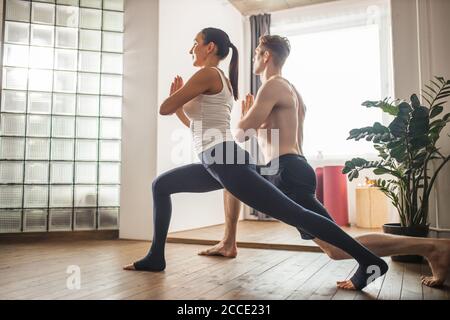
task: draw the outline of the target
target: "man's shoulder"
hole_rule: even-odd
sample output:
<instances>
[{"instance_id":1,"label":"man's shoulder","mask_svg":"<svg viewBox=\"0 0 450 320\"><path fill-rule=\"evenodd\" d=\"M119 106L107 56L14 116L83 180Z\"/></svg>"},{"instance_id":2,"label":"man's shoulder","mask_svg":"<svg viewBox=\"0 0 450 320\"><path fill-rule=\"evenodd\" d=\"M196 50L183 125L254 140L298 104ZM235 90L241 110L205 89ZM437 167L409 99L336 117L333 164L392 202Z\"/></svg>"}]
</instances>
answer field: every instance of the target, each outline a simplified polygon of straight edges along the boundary
<instances>
[{"instance_id":1,"label":"man's shoulder","mask_svg":"<svg viewBox=\"0 0 450 320\"><path fill-rule=\"evenodd\" d=\"M282 79L276 78L272 78L274 79L270 79L263 84L262 85L259 90L263 93L278 94L282 92L282 91L286 86L286 85Z\"/></svg>"}]
</instances>

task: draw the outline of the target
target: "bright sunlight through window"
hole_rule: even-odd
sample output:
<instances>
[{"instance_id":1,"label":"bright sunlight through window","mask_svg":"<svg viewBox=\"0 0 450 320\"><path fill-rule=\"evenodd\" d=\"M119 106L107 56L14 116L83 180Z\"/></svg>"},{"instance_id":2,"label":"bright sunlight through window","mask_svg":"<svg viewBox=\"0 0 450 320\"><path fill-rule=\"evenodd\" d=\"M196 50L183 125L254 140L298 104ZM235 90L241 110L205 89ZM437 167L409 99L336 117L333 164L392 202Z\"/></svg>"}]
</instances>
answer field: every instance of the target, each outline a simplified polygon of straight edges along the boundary
<instances>
[{"instance_id":1,"label":"bright sunlight through window","mask_svg":"<svg viewBox=\"0 0 450 320\"><path fill-rule=\"evenodd\" d=\"M284 69L284 76L296 86L303 98L307 107L304 129L303 151L307 157L316 157L320 150L325 157L343 157L375 153L370 143L350 141L346 140L351 129L370 125L377 121L382 122L382 116L381 111L364 107L360 104L367 100L376 100L381 98L380 59L380 46L378 25L368 25L321 32L303 34L289 37L292 49Z\"/></svg>"}]
</instances>

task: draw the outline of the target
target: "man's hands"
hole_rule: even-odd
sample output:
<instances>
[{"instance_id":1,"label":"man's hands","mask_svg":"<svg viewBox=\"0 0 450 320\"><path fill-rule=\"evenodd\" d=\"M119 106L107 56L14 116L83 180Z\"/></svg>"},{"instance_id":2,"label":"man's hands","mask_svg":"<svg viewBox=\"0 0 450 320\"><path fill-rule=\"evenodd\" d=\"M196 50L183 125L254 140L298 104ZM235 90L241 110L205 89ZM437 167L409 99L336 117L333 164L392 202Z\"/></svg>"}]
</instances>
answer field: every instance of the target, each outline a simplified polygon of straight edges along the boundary
<instances>
[{"instance_id":1,"label":"man's hands","mask_svg":"<svg viewBox=\"0 0 450 320\"><path fill-rule=\"evenodd\" d=\"M254 101L254 96L250 94L247 94L245 100L242 100L241 118L243 118L248 112L253 105Z\"/></svg>"},{"instance_id":2,"label":"man's hands","mask_svg":"<svg viewBox=\"0 0 450 320\"><path fill-rule=\"evenodd\" d=\"M177 91L183 87L184 83L183 84L183 79L179 76L177 75L174 79L172 83L171 82L170 92L170 96L171 96Z\"/></svg>"}]
</instances>

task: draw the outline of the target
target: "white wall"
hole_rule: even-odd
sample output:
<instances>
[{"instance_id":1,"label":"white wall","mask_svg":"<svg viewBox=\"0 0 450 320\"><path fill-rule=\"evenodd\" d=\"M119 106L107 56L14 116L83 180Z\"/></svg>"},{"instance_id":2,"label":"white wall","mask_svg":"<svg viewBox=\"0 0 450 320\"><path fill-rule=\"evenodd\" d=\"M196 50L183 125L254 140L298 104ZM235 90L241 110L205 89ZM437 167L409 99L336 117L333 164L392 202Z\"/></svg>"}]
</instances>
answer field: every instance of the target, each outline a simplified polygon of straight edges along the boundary
<instances>
[{"instance_id":1,"label":"white wall","mask_svg":"<svg viewBox=\"0 0 450 320\"><path fill-rule=\"evenodd\" d=\"M0 35L1 39L0 44L0 48L2 47L3 43L3 8L4 2L2 1L0 1ZM0 61L0 65L3 65L3 61Z\"/></svg>"},{"instance_id":2,"label":"white wall","mask_svg":"<svg viewBox=\"0 0 450 320\"><path fill-rule=\"evenodd\" d=\"M205 27L215 27L220 28L227 32L241 54L240 66L243 62L242 56L243 42L243 17L228 1L220 0L191 0L187 1L175 0L162 0L159 5L159 42L158 103L160 103L168 96L170 83L176 75L180 75L186 80L196 71L192 64L192 59L188 52L192 46L193 40L198 32ZM208 194L178 194L172 196L173 212L170 231L177 231L224 223L224 217L222 191L216 191ZM165 117L159 116L158 124L157 172L161 173L181 165L173 160L172 153L180 148L180 142L172 141L172 134L177 130L184 130L185 136L182 145L189 150L190 135L189 130L182 125L175 116ZM229 56L220 66L227 75L229 60L231 56L231 51ZM193 155L181 163L199 162ZM243 94L243 78L241 73L240 78L240 93Z\"/></svg>"},{"instance_id":3,"label":"white wall","mask_svg":"<svg viewBox=\"0 0 450 320\"><path fill-rule=\"evenodd\" d=\"M120 238L143 239L151 239L153 230L152 215L151 183L156 174L156 128L157 124L158 50L158 0L125 0L124 66L124 86L122 140L121 202L120 225Z\"/></svg>"},{"instance_id":4,"label":"white wall","mask_svg":"<svg viewBox=\"0 0 450 320\"><path fill-rule=\"evenodd\" d=\"M448 60L450 56L450 41L448 35L450 28L450 0L391 0L392 13L394 68L395 94L397 98L408 99L412 93L417 92L434 76L442 76L450 80L450 64ZM447 162L446 167L442 170L435 185L435 190L430 200L430 225L438 231L443 230L438 234L433 235L446 236L450 235L450 198L446 195L450 194L450 166ZM441 134L441 138L438 143L442 153L446 155L450 154L450 140L447 136L450 131L449 125ZM444 114L450 112L450 104L445 105Z\"/></svg>"},{"instance_id":5,"label":"white wall","mask_svg":"<svg viewBox=\"0 0 450 320\"><path fill-rule=\"evenodd\" d=\"M430 44L430 55L429 76L438 75L444 76L448 80L450 80L450 39L448 33L450 29L450 1L446 0L434 0L427 3L429 7L428 22L430 26L429 38ZM450 195L450 163L447 163L441 172L437 180L436 190L439 192L434 194L437 206L435 213L435 220L432 226L438 229L446 229L440 235L450 237L450 198L447 196ZM445 155L450 155L450 124L441 132L441 138L438 142L438 146ZM445 113L450 112L450 100L445 107Z\"/></svg>"}]
</instances>

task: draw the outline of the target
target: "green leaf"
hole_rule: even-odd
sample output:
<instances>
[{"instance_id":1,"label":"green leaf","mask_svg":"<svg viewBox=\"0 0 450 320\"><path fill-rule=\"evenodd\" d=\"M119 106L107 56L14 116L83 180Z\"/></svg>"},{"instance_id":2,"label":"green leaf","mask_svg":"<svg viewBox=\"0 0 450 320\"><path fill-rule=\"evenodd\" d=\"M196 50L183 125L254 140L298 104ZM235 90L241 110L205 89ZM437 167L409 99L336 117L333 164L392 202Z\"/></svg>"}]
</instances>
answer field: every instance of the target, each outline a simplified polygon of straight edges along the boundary
<instances>
[{"instance_id":1,"label":"green leaf","mask_svg":"<svg viewBox=\"0 0 450 320\"><path fill-rule=\"evenodd\" d=\"M420 101L416 94L413 94L411 97L411 106L412 104L413 108L417 108L421 106L421 105Z\"/></svg>"},{"instance_id":2,"label":"green leaf","mask_svg":"<svg viewBox=\"0 0 450 320\"><path fill-rule=\"evenodd\" d=\"M348 167L344 167L342 170L342 174L346 174L350 172L352 169Z\"/></svg>"},{"instance_id":3,"label":"green leaf","mask_svg":"<svg viewBox=\"0 0 450 320\"><path fill-rule=\"evenodd\" d=\"M430 142L430 139L427 137L429 136L419 136L412 139L411 140L411 145L414 149L419 150L426 147Z\"/></svg>"},{"instance_id":4,"label":"green leaf","mask_svg":"<svg viewBox=\"0 0 450 320\"><path fill-rule=\"evenodd\" d=\"M406 145L401 145L391 150L391 156L397 160L398 162L402 162L406 155Z\"/></svg>"},{"instance_id":5,"label":"green leaf","mask_svg":"<svg viewBox=\"0 0 450 320\"><path fill-rule=\"evenodd\" d=\"M393 137L402 137L406 135L407 123L408 122L404 119L398 116L390 123L389 128L390 132L395 136Z\"/></svg>"},{"instance_id":6,"label":"green leaf","mask_svg":"<svg viewBox=\"0 0 450 320\"><path fill-rule=\"evenodd\" d=\"M361 133L356 137L355 138L356 141L358 141L366 136L366 132L363 132Z\"/></svg>"},{"instance_id":7,"label":"green leaf","mask_svg":"<svg viewBox=\"0 0 450 320\"><path fill-rule=\"evenodd\" d=\"M435 94L437 94L436 90L435 90L431 87L427 85L424 86Z\"/></svg>"},{"instance_id":8,"label":"green leaf","mask_svg":"<svg viewBox=\"0 0 450 320\"><path fill-rule=\"evenodd\" d=\"M373 132L378 134L379 133L385 133L389 131L387 127L385 126L384 126L378 122L375 122L373 125L372 130L373 128Z\"/></svg>"},{"instance_id":9,"label":"green leaf","mask_svg":"<svg viewBox=\"0 0 450 320\"><path fill-rule=\"evenodd\" d=\"M352 180L359 177L359 172L356 170L355 170L350 173L348 179L349 177L349 181L353 181Z\"/></svg>"},{"instance_id":10,"label":"green leaf","mask_svg":"<svg viewBox=\"0 0 450 320\"><path fill-rule=\"evenodd\" d=\"M442 113L443 109L443 107L441 106L436 106L434 107L433 107L430 114L430 118L434 118L435 117L441 113Z\"/></svg>"},{"instance_id":11,"label":"green leaf","mask_svg":"<svg viewBox=\"0 0 450 320\"><path fill-rule=\"evenodd\" d=\"M389 133L386 133L381 136L381 140L384 142L387 142L391 140L391 137Z\"/></svg>"},{"instance_id":12,"label":"green leaf","mask_svg":"<svg viewBox=\"0 0 450 320\"><path fill-rule=\"evenodd\" d=\"M396 141L392 141L387 144L386 147L390 149L393 149L397 147L402 144L403 144L403 140L394 140Z\"/></svg>"},{"instance_id":13,"label":"green leaf","mask_svg":"<svg viewBox=\"0 0 450 320\"><path fill-rule=\"evenodd\" d=\"M353 164L358 167L361 167L367 164L367 160L366 160L362 158L355 158L353 159L352 160Z\"/></svg>"},{"instance_id":14,"label":"green leaf","mask_svg":"<svg viewBox=\"0 0 450 320\"><path fill-rule=\"evenodd\" d=\"M353 169L355 168L355 166L352 161L346 161L345 164L345 166L350 168Z\"/></svg>"},{"instance_id":15,"label":"green leaf","mask_svg":"<svg viewBox=\"0 0 450 320\"><path fill-rule=\"evenodd\" d=\"M399 113L403 115L408 114L412 111L412 107L407 102L402 102L398 107L399 109Z\"/></svg>"},{"instance_id":16,"label":"green leaf","mask_svg":"<svg viewBox=\"0 0 450 320\"><path fill-rule=\"evenodd\" d=\"M381 108L383 112L396 116L398 112L398 107L390 103L385 99L386 100L380 101L366 101L362 103L362 107L363 106L370 108Z\"/></svg>"},{"instance_id":17,"label":"green leaf","mask_svg":"<svg viewBox=\"0 0 450 320\"><path fill-rule=\"evenodd\" d=\"M429 127L430 125L430 128L436 127L434 126L439 125L443 124L444 120L443 122L443 119L437 119L430 123Z\"/></svg>"},{"instance_id":18,"label":"green leaf","mask_svg":"<svg viewBox=\"0 0 450 320\"><path fill-rule=\"evenodd\" d=\"M435 80L436 79L443 84L445 84L445 79L443 77L439 77L435 76Z\"/></svg>"},{"instance_id":19,"label":"green leaf","mask_svg":"<svg viewBox=\"0 0 450 320\"><path fill-rule=\"evenodd\" d=\"M420 162L424 161L428 153L426 151L422 151L413 158L414 161Z\"/></svg>"},{"instance_id":20,"label":"green leaf","mask_svg":"<svg viewBox=\"0 0 450 320\"><path fill-rule=\"evenodd\" d=\"M428 99L425 95L421 94L421 97L427 102L429 106L431 106L431 102L429 97Z\"/></svg>"},{"instance_id":21,"label":"green leaf","mask_svg":"<svg viewBox=\"0 0 450 320\"><path fill-rule=\"evenodd\" d=\"M434 100L434 96L428 92L424 90L422 90L422 94L423 93L426 95L430 98L432 99L430 100Z\"/></svg>"},{"instance_id":22,"label":"green leaf","mask_svg":"<svg viewBox=\"0 0 450 320\"><path fill-rule=\"evenodd\" d=\"M388 169L382 168L377 168L373 170L373 173L377 175L387 174L390 173Z\"/></svg>"},{"instance_id":23,"label":"green leaf","mask_svg":"<svg viewBox=\"0 0 450 320\"><path fill-rule=\"evenodd\" d=\"M438 95L436 97L435 102L439 101L446 98L450 96L450 91L446 92L442 92Z\"/></svg>"},{"instance_id":24,"label":"green leaf","mask_svg":"<svg viewBox=\"0 0 450 320\"><path fill-rule=\"evenodd\" d=\"M348 136L347 140L353 139L360 134L361 130L362 129L352 129L349 133L349 138Z\"/></svg>"},{"instance_id":25,"label":"green leaf","mask_svg":"<svg viewBox=\"0 0 450 320\"><path fill-rule=\"evenodd\" d=\"M441 85L437 84L435 81L431 80L430 82L434 85L435 85L438 90L442 89L441 88Z\"/></svg>"},{"instance_id":26,"label":"green leaf","mask_svg":"<svg viewBox=\"0 0 450 320\"><path fill-rule=\"evenodd\" d=\"M450 113L447 113L447 114L443 116L442 120L444 121L448 121L450 118Z\"/></svg>"}]
</instances>

